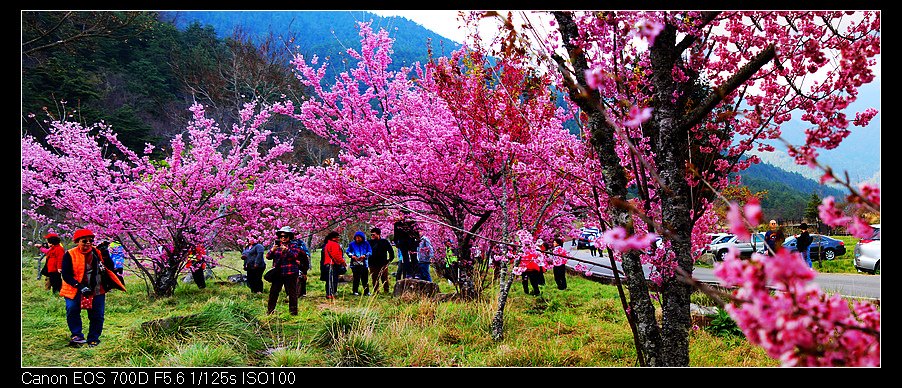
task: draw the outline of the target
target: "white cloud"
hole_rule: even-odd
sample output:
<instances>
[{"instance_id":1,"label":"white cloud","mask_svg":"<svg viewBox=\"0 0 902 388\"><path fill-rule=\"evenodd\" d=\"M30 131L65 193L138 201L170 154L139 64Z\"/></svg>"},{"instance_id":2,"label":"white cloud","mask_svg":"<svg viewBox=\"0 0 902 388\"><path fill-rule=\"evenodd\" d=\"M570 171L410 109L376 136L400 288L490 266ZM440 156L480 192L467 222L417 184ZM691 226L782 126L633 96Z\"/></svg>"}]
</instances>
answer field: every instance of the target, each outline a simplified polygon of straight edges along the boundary
<instances>
[{"instance_id":1,"label":"white cloud","mask_svg":"<svg viewBox=\"0 0 902 388\"><path fill-rule=\"evenodd\" d=\"M375 10L368 11L380 16L400 16L409 19L442 36L450 39L458 43L463 43L467 35L466 30L461 25L457 18L459 12L455 10Z\"/></svg>"}]
</instances>

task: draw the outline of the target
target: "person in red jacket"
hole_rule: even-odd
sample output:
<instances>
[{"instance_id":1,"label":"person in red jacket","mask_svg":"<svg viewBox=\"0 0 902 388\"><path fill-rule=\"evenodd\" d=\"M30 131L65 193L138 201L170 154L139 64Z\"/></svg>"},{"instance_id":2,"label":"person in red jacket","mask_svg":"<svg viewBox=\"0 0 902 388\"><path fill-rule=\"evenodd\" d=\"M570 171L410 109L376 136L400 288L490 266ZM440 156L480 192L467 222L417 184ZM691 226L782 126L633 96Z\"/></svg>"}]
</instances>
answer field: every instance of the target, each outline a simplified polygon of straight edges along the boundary
<instances>
[{"instance_id":1,"label":"person in red jacket","mask_svg":"<svg viewBox=\"0 0 902 388\"><path fill-rule=\"evenodd\" d=\"M78 229L73 236L73 240L78 245L64 253L61 262L61 275L63 282L60 293L66 300L66 320L71 333L70 345L78 345L87 342L88 346L95 346L99 344L103 328L105 309L105 295L108 290L103 283L103 272L114 267L114 263L107 256L103 257L98 249L94 247L94 235L89 229ZM88 310L89 327L87 340L83 335L82 328L82 322L80 313L83 308Z\"/></svg>"},{"instance_id":2,"label":"person in red jacket","mask_svg":"<svg viewBox=\"0 0 902 388\"><path fill-rule=\"evenodd\" d=\"M206 287L205 278L206 260L207 256L205 248L202 245L190 244L187 261L185 266L191 274L194 282L197 284L198 288L203 289Z\"/></svg>"},{"instance_id":3,"label":"person in red jacket","mask_svg":"<svg viewBox=\"0 0 902 388\"><path fill-rule=\"evenodd\" d=\"M522 281L524 293L534 295L539 295L540 293L539 289L540 279L542 276L542 269L540 266L538 261L543 259L539 256L539 252L532 251L528 253L523 257L522 256L520 265L526 268L526 269L522 276ZM529 285L532 284L532 293L529 292Z\"/></svg>"},{"instance_id":4,"label":"person in red jacket","mask_svg":"<svg viewBox=\"0 0 902 388\"><path fill-rule=\"evenodd\" d=\"M48 248L40 247L40 251L45 255L46 259L45 263L46 263L47 276L53 293L59 293L62 286L61 270L62 260L65 250L62 246L60 237L55 233L51 232L43 237L47 240Z\"/></svg>"},{"instance_id":5,"label":"person in red jacket","mask_svg":"<svg viewBox=\"0 0 902 388\"><path fill-rule=\"evenodd\" d=\"M346 272L347 266L346 262L343 257L343 251L340 245L340 236L338 232L332 231L326 237L326 241L322 251L323 259L323 263L322 270L325 277L326 285L326 299L334 299L334 295L336 294L340 275Z\"/></svg>"}]
</instances>

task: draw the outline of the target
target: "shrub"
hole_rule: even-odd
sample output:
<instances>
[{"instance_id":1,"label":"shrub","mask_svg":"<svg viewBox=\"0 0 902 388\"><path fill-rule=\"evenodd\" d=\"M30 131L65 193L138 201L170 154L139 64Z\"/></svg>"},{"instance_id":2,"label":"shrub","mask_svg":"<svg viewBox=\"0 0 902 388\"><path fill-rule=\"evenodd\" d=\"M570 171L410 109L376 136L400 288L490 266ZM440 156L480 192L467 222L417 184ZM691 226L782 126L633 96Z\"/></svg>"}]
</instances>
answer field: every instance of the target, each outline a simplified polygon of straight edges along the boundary
<instances>
[{"instance_id":1,"label":"shrub","mask_svg":"<svg viewBox=\"0 0 902 388\"><path fill-rule=\"evenodd\" d=\"M382 366L386 364L386 358L385 353L381 345L375 340L368 336L363 334L356 333L342 337L336 341L333 350L334 357L336 361L336 366L347 367L369 367Z\"/></svg>"},{"instance_id":2,"label":"shrub","mask_svg":"<svg viewBox=\"0 0 902 388\"><path fill-rule=\"evenodd\" d=\"M712 319L709 325L704 329L714 335L720 337L732 337L737 336L744 337L744 334L734 321L724 309L719 309L717 314L713 314L709 315Z\"/></svg>"},{"instance_id":3,"label":"shrub","mask_svg":"<svg viewBox=\"0 0 902 388\"><path fill-rule=\"evenodd\" d=\"M170 355L168 359L168 366L203 367L226 366L240 366L243 362L242 357L231 349L226 347L218 346L214 346L202 343L195 343L179 349L177 354Z\"/></svg>"},{"instance_id":4,"label":"shrub","mask_svg":"<svg viewBox=\"0 0 902 388\"><path fill-rule=\"evenodd\" d=\"M325 320L325 324L318 330L313 339L313 343L318 346L325 348L333 345L341 338L354 331L372 331L376 326L377 316L369 310L363 310L357 309L340 312L329 312Z\"/></svg>"},{"instance_id":5,"label":"shrub","mask_svg":"<svg viewBox=\"0 0 902 388\"><path fill-rule=\"evenodd\" d=\"M321 357L306 350L301 348L294 349L286 348L273 351L266 362L266 366L277 367L297 367L316 366L321 363Z\"/></svg>"}]
</instances>

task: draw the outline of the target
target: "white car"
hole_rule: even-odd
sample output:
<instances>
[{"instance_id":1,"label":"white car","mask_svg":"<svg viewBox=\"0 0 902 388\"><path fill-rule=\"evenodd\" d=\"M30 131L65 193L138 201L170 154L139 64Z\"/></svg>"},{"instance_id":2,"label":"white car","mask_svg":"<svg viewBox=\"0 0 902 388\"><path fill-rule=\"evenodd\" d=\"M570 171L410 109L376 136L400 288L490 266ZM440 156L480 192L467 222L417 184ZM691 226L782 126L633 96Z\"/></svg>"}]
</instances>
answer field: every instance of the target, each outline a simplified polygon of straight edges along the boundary
<instances>
[{"instance_id":1,"label":"white car","mask_svg":"<svg viewBox=\"0 0 902 388\"><path fill-rule=\"evenodd\" d=\"M738 249L740 257L750 257L752 253L760 251L765 245L764 233L755 233L750 240L742 239L735 235L729 235L721 237L710 244L709 243L708 251L713 254L715 261L722 261L728 250L732 246Z\"/></svg>"},{"instance_id":2,"label":"white car","mask_svg":"<svg viewBox=\"0 0 902 388\"><path fill-rule=\"evenodd\" d=\"M859 271L880 275L881 238L880 224L872 225L875 229L874 233L871 238L859 240L854 249L854 266Z\"/></svg>"},{"instance_id":3,"label":"white car","mask_svg":"<svg viewBox=\"0 0 902 388\"><path fill-rule=\"evenodd\" d=\"M708 236L709 240L709 244L712 244L723 237L732 235L729 233L707 233L706 235Z\"/></svg>"}]
</instances>

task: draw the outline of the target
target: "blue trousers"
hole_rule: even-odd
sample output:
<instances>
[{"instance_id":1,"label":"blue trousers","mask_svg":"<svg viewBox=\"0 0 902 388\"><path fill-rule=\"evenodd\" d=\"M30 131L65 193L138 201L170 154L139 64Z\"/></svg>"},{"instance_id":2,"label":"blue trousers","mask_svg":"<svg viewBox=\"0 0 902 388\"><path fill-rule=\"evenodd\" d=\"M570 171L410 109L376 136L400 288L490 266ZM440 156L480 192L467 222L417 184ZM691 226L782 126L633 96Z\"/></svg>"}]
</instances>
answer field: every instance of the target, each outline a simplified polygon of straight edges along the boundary
<instances>
[{"instance_id":1,"label":"blue trousers","mask_svg":"<svg viewBox=\"0 0 902 388\"><path fill-rule=\"evenodd\" d=\"M93 304L92 308L88 310L89 328L88 335L86 339L89 342L94 341L99 342L99 338L102 334L105 311L105 294L93 296ZM66 316L67 324L72 336L78 336L84 338L82 321L81 316L81 295L79 292L74 299L65 298L66 304Z\"/></svg>"},{"instance_id":2,"label":"blue trousers","mask_svg":"<svg viewBox=\"0 0 902 388\"><path fill-rule=\"evenodd\" d=\"M808 251L806 249L805 251L801 251L799 252L802 256L809 268L813 268L813 264Z\"/></svg>"},{"instance_id":3,"label":"blue trousers","mask_svg":"<svg viewBox=\"0 0 902 388\"><path fill-rule=\"evenodd\" d=\"M430 272L430 263L419 262L418 264L419 268L420 279L432 282L432 280Z\"/></svg>"}]
</instances>

